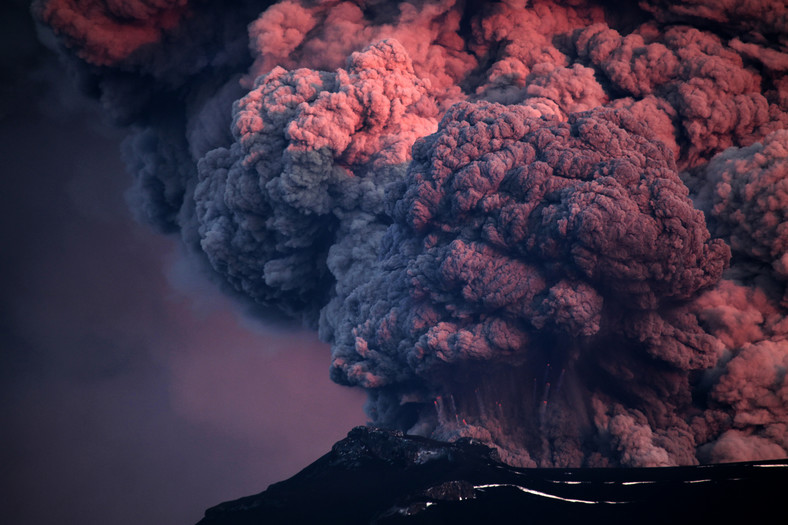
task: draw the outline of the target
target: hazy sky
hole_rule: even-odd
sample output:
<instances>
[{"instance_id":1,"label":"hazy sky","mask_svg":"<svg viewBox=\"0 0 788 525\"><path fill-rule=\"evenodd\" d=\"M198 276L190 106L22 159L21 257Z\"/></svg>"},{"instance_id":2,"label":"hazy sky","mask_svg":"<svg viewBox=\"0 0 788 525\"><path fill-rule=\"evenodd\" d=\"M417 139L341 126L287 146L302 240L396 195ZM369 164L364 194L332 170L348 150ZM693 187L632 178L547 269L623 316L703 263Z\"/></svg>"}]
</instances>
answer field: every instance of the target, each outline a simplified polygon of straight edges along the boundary
<instances>
[{"instance_id":1,"label":"hazy sky","mask_svg":"<svg viewBox=\"0 0 788 525\"><path fill-rule=\"evenodd\" d=\"M179 254L176 242L132 221L123 194L130 181L119 155L121 133L104 124L97 108L80 100L54 58L35 42L25 2L14 2L1 14L0 139L3 186L0 196L1 275L0 356L2 433L0 452L2 522L17 524L83 524L194 523L208 506L264 490L268 484L290 476L324 453L354 425L364 424L363 393L336 386L328 378L329 352L313 332L296 333L258 325L236 313L229 301L201 280Z\"/></svg>"}]
</instances>

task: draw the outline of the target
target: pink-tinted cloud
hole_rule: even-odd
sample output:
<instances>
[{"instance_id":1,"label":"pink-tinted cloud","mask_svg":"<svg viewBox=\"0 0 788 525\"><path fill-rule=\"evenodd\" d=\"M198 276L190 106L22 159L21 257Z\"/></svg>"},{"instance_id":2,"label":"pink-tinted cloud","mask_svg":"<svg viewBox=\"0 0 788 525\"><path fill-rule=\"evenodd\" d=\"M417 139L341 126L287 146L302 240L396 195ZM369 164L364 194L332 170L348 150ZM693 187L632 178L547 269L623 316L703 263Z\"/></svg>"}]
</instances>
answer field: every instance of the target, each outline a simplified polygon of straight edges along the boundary
<instances>
[{"instance_id":1,"label":"pink-tinted cloud","mask_svg":"<svg viewBox=\"0 0 788 525\"><path fill-rule=\"evenodd\" d=\"M447 439L470 435L496 444L510 462L525 465L664 465L763 457L784 451L785 398L781 381L786 279L783 183L788 104L784 6L779 2L642 2L624 10L596 1L489 2L483 5L442 0L410 2L284 0L269 6L244 2L237 12L202 3L143 52L87 76L114 115L137 126L127 154L137 181L137 205L160 229L179 232L194 258L211 268L215 280L265 318L278 312L312 326L332 349L332 379L367 389L372 423ZM53 15L45 18L77 56L90 63L90 39L68 29ZM66 16L69 10L55 1L41 4ZM248 38L228 30L248 23ZM202 25L207 16L219 17L225 24Z\"/></svg>"},{"instance_id":2,"label":"pink-tinted cloud","mask_svg":"<svg viewBox=\"0 0 788 525\"><path fill-rule=\"evenodd\" d=\"M32 4L36 16L55 29L58 34L69 47L73 47L81 58L91 64L98 66L111 66L123 61L144 46L158 43L165 32L174 28L188 12L186 6L188 0L153 0L121 1L81 0L60 0L56 1L37 1Z\"/></svg>"}]
</instances>

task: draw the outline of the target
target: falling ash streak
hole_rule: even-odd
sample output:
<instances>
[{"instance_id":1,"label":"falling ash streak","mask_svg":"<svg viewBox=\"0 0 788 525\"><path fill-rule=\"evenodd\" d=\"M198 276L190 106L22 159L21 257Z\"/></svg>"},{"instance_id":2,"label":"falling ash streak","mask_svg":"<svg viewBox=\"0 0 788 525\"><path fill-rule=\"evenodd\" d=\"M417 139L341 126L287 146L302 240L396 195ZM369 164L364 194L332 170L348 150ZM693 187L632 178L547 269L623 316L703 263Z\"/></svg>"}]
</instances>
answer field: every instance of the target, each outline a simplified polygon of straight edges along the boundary
<instances>
[{"instance_id":1,"label":"falling ash streak","mask_svg":"<svg viewBox=\"0 0 788 525\"><path fill-rule=\"evenodd\" d=\"M556 396L560 394L563 383L566 370L565 368L562 368L558 378L555 391L556 391Z\"/></svg>"},{"instance_id":2,"label":"falling ash streak","mask_svg":"<svg viewBox=\"0 0 788 525\"><path fill-rule=\"evenodd\" d=\"M438 418L440 424L444 425L448 423L446 416L446 410L444 405L443 396L438 396L434 402Z\"/></svg>"},{"instance_id":3,"label":"falling ash streak","mask_svg":"<svg viewBox=\"0 0 788 525\"><path fill-rule=\"evenodd\" d=\"M474 389L477 402L477 408L483 421L487 419L487 412L484 404L482 400L480 392L478 387Z\"/></svg>"},{"instance_id":4,"label":"falling ash streak","mask_svg":"<svg viewBox=\"0 0 788 525\"><path fill-rule=\"evenodd\" d=\"M460 420L459 415L457 410L457 406L455 402L454 396L452 393L449 397L450 402L453 414L454 414L455 423L459 425Z\"/></svg>"}]
</instances>

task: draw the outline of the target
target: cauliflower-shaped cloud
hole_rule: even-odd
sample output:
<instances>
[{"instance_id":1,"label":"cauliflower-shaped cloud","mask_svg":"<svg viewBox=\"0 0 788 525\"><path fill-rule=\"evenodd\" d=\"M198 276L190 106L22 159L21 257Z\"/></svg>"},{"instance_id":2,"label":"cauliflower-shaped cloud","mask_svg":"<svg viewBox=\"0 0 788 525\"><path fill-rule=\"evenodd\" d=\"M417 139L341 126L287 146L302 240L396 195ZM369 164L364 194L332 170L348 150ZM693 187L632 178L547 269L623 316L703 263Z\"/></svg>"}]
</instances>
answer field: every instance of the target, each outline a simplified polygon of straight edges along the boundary
<instances>
[{"instance_id":1,"label":"cauliflower-shaped cloud","mask_svg":"<svg viewBox=\"0 0 788 525\"><path fill-rule=\"evenodd\" d=\"M412 142L434 129L437 109L427 90L426 84L415 76L408 56L400 44L389 39L349 57L347 68L332 73L301 69L289 72L279 67L259 78L256 87L234 105L233 134L235 141L230 147L212 150L199 163L200 178L195 193L201 245L215 269L242 292L265 306L275 306L292 315L302 312L313 324L332 292L335 276L330 273L326 260L336 240L336 232L359 220L369 222L382 211L383 183L402 174Z\"/></svg>"}]
</instances>

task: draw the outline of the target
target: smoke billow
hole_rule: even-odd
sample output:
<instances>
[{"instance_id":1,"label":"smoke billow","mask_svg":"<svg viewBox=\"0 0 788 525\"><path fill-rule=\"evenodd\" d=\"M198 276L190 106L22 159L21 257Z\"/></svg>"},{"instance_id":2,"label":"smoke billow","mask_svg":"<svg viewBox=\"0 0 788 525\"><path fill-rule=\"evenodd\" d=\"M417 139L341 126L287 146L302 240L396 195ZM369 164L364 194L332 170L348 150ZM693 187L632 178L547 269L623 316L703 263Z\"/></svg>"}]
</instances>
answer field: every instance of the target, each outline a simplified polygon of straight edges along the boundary
<instances>
[{"instance_id":1,"label":"smoke billow","mask_svg":"<svg viewBox=\"0 0 788 525\"><path fill-rule=\"evenodd\" d=\"M545 0L477 3L454 0L414 0L397 4L373 0L289 0L265 2L41 0L33 11L59 38L64 54L86 89L102 100L111 116L131 129L125 152L135 183L131 199L139 215L164 232L177 232L219 283L264 316L287 316L314 328L332 345L332 379L367 389L372 423L448 440L469 436L495 445L510 464L530 466L659 466L788 457L788 119L788 10L781 1L737 3L644 1L624 11L605 2Z\"/></svg>"}]
</instances>

